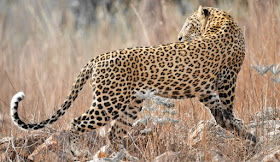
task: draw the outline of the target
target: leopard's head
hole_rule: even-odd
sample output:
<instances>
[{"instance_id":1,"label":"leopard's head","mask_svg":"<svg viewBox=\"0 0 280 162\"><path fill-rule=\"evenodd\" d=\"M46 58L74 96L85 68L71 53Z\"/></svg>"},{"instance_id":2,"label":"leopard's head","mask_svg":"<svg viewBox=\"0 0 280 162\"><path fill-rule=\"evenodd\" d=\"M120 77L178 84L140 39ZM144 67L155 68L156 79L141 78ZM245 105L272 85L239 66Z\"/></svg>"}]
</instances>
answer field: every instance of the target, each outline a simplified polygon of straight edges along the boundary
<instances>
[{"instance_id":1,"label":"leopard's head","mask_svg":"<svg viewBox=\"0 0 280 162\"><path fill-rule=\"evenodd\" d=\"M190 41L195 38L201 36L204 31L205 31L205 27L207 23L207 20L210 14L209 10L206 8L201 7L203 6L199 6L198 11L194 12L192 15L187 18L181 30L178 35L178 37L179 41L183 42L184 41Z\"/></svg>"}]
</instances>

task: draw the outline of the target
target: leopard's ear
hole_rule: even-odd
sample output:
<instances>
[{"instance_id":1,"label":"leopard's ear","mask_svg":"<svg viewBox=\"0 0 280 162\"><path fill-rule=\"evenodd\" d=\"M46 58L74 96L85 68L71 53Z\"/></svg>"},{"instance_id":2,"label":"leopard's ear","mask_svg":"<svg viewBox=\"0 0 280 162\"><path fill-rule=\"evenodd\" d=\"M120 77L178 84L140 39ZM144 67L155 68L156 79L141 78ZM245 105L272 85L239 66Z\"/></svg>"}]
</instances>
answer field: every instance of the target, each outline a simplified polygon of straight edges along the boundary
<instances>
[{"instance_id":1,"label":"leopard's ear","mask_svg":"<svg viewBox=\"0 0 280 162\"><path fill-rule=\"evenodd\" d=\"M201 18L207 18L205 17L209 16L210 13L209 12L207 9L202 9L204 8L200 5L198 9L198 17Z\"/></svg>"},{"instance_id":2,"label":"leopard's ear","mask_svg":"<svg viewBox=\"0 0 280 162\"><path fill-rule=\"evenodd\" d=\"M198 9L198 15L201 17L205 17L204 14L204 12L202 6L200 5Z\"/></svg>"}]
</instances>

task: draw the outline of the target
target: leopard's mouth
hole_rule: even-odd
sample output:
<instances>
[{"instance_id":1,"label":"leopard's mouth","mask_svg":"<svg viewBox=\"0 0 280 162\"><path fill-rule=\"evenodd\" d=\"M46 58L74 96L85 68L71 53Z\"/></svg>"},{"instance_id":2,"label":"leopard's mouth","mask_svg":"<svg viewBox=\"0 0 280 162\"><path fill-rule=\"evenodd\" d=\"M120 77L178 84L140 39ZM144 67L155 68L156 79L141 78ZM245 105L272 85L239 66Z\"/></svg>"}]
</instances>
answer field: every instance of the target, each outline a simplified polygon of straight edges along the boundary
<instances>
[{"instance_id":1,"label":"leopard's mouth","mask_svg":"<svg viewBox=\"0 0 280 162\"><path fill-rule=\"evenodd\" d=\"M180 37L179 40L180 42L184 42L187 41L189 42L193 39L191 37L185 36L184 37Z\"/></svg>"}]
</instances>

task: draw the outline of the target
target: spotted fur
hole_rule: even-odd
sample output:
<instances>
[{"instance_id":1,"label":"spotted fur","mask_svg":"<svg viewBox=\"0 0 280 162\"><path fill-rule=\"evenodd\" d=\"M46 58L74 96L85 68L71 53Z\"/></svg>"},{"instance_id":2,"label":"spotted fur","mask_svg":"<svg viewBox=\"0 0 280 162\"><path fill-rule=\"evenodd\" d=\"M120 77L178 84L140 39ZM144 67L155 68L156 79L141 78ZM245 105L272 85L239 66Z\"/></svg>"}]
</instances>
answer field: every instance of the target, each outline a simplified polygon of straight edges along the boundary
<instances>
[{"instance_id":1,"label":"spotted fur","mask_svg":"<svg viewBox=\"0 0 280 162\"><path fill-rule=\"evenodd\" d=\"M40 129L58 120L77 98L78 93L89 78L91 77L90 83L93 90L93 101L90 109L79 117L74 119L71 125L71 149L76 150L80 133L90 131L106 125L113 120L117 122L112 126L109 137L114 148L118 149L123 137L126 135L142 108L142 100L135 96L136 91L144 92L148 90L156 91L157 95L174 99L182 99L196 97L209 109L219 125L228 130L235 131L238 135L256 142L256 138L249 132L240 120L236 118L233 112L233 103L235 95L236 80L245 56L245 44L243 35L241 30L228 13L218 9L206 7L201 7L188 18L178 36L180 42L163 45L147 47L138 47L123 49L105 53L92 59L81 71L76 80L69 94L61 106L53 116L48 119L36 124L27 124L21 120L17 112L18 104L23 98L23 93L14 96L11 103L11 116L14 123L23 129L30 130L35 130Z\"/></svg>"}]
</instances>

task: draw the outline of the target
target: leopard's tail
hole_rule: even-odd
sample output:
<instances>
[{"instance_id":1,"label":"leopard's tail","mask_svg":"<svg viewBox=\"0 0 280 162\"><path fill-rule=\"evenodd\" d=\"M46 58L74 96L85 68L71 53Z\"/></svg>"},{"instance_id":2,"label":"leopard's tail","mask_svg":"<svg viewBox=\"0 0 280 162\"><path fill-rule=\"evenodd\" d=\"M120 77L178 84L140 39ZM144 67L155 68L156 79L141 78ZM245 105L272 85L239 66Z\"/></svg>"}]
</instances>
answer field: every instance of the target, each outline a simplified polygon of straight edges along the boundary
<instances>
[{"instance_id":1,"label":"leopard's tail","mask_svg":"<svg viewBox=\"0 0 280 162\"><path fill-rule=\"evenodd\" d=\"M93 67L95 63L94 59L85 65L85 66L81 71L76 79L76 81L72 86L72 88L70 92L61 106L56 112L56 113L49 118L39 123L32 124L28 124L21 120L21 119L18 114L18 103L24 98L24 94L23 92L19 92L12 97L10 108L10 113L13 123L22 129L25 130L37 130L43 128L48 125L53 123L59 119L60 117L64 115L66 110L70 107L77 97L80 90L82 90L83 86L90 77L92 73Z\"/></svg>"}]
</instances>

